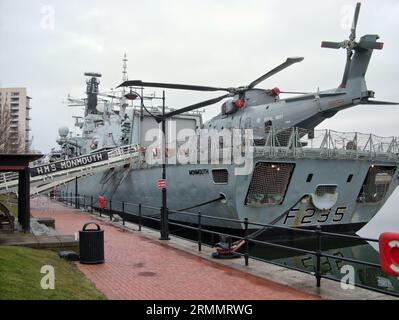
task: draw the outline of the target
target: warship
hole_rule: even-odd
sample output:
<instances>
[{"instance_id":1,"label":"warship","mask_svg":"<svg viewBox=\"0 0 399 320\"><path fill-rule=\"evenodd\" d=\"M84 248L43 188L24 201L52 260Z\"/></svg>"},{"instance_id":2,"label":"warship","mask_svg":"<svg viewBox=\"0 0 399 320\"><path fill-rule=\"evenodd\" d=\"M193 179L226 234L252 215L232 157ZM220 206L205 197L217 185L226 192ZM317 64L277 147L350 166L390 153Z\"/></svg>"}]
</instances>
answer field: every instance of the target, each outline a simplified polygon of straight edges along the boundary
<instances>
[{"instance_id":1,"label":"warship","mask_svg":"<svg viewBox=\"0 0 399 320\"><path fill-rule=\"evenodd\" d=\"M337 88L309 93L295 93L287 98L279 98L283 92L279 88L263 89L255 88L259 83L303 59L299 57L290 58L248 85L232 88L149 82L127 79L126 54L123 60L123 82L117 89L105 93L99 91L100 73L87 73L87 97L83 99L68 98L70 106L85 106L84 117L76 117L76 125L82 133L73 135L67 127L60 128L58 142L60 149L49 154L50 164L44 164L31 168L32 183L38 181L65 194L76 193L73 172L79 172L78 194L97 199L101 194L107 201L112 200L112 209L117 213L122 211L137 213L137 204L148 205L141 213L148 216L159 216L162 196L159 186L162 164L166 165L167 174L162 188L167 188L168 208L177 210L169 212L169 220L196 225L198 217L176 213L180 209L193 212L201 211L203 226L243 230L243 223L210 218L248 219L252 223L311 228L320 225L326 230L354 232L362 227L374 217L396 188L398 179L399 141L394 137L385 138L369 134L336 132L332 130L317 130L316 126L339 111L361 104L395 104L397 103L373 100L374 92L367 89L365 76L373 51L383 49L377 35L364 35L356 42L356 28L360 5L356 9L349 39L341 42L322 41L322 47L346 49L347 57L341 84ZM228 91L225 95L176 110L165 105L165 97L147 93L147 87L169 89L208 91ZM220 114L203 123L201 108L222 101ZM161 126L160 122L166 123L166 149L162 148ZM262 229L257 225L251 225L250 229ZM55 174L64 177L54 180Z\"/></svg>"}]
</instances>

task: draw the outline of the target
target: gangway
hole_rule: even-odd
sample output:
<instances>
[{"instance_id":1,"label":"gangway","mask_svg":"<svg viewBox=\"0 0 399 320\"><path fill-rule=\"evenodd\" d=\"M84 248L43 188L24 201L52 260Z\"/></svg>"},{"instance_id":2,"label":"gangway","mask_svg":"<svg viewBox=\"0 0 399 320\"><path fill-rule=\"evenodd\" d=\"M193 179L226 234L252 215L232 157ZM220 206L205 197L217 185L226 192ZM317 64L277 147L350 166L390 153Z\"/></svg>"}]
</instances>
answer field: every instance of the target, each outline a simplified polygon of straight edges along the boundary
<instances>
[{"instance_id":1,"label":"gangway","mask_svg":"<svg viewBox=\"0 0 399 320\"><path fill-rule=\"evenodd\" d=\"M140 154L138 144L117 147L107 151L97 152L85 155L31 167L30 190L31 195L37 194L46 191L50 190L55 187L69 182L77 178L93 175L107 169L128 165L132 166L140 161ZM18 192L18 173L2 173L0 176L0 193L14 192Z\"/></svg>"}]
</instances>

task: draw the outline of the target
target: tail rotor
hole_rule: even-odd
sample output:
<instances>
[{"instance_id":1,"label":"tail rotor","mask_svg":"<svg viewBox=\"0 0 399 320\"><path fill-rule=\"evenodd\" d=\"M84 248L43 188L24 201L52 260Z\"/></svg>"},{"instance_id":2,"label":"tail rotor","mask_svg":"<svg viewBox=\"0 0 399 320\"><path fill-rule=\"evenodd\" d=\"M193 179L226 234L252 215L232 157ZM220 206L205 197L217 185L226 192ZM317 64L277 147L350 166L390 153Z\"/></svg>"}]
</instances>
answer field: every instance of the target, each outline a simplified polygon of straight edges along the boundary
<instances>
[{"instance_id":1,"label":"tail rotor","mask_svg":"<svg viewBox=\"0 0 399 320\"><path fill-rule=\"evenodd\" d=\"M347 50L347 56L344 74L340 87L345 88L347 82L351 64L352 58L354 51L358 50L379 49L383 49L383 43L381 42L371 41L361 38L359 42L356 41L356 31L357 25L361 4L359 1L356 5L354 16L352 23L351 30L349 35L349 39L341 42L322 41L321 47L325 48L338 49L343 48Z\"/></svg>"}]
</instances>

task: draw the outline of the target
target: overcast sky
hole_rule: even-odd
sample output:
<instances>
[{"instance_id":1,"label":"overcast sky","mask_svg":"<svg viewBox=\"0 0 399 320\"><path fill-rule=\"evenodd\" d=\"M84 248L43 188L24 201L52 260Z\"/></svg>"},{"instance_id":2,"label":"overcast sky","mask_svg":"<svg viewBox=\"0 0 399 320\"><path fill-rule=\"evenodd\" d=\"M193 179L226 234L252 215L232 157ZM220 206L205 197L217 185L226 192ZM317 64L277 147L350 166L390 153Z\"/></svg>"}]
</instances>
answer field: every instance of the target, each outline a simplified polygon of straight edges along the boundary
<instances>
[{"instance_id":1,"label":"overcast sky","mask_svg":"<svg viewBox=\"0 0 399 320\"><path fill-rule=\"evenodd\" d=\"M85 83L83 73L89 71L102 73L101 90L108 90L121 84L122 56L126 52L128 59L128 79L226 86L245 85L283 61L289 56L304 56L306 60L287 69L260 85L265 88L277 86L282 90L312 91L336 87L340 83L345 61L345 50L320 49L321 40L341 41L348 38L350 26L356 1L342 0L319 1L315 0L292 1L248 0L200 0L92 1L84 0L56 1L0 0L0 87L26 87L32 99L32 131L34 138L33 148L46 152L56 145L57 129L65 124L73 131L72 115L81 113L81 109L72 109L63 104L68 94L79 97L84 97ZM385 45L383 50L374 52L366 77L369 89L374 90L378 99L399 101L399 42L399 1L395 0L363 0L358 25L358 37L366 33L379 34ZM318 127L342 131L357 131L389 136L399 136L398 118L399 106L359 106L342 112ZM167 91L167 105L178 108L211 97L213 94ZM217 114L221 108L217 105L206 108L205 120Z\"/></svg>"}]
</instances>

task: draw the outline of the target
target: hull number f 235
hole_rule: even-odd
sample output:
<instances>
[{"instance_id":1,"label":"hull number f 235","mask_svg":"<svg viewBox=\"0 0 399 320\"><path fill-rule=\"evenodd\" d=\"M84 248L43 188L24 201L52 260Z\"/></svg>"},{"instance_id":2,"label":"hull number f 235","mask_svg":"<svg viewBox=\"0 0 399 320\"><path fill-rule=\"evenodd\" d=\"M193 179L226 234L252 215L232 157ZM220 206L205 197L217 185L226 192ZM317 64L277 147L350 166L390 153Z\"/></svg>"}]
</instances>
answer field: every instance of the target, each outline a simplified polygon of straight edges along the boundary
<instances>
[{"instance_id":1,"label":"hull number f 235","mask_svg":"<svg viewBox=\"0 0 399 320\"><path fill-rule=\"evenodd\" d=\"M303 217L299 209L294 208L287 212L283 224L286 224L290 222L290 220L294 219L300 224L320 223L324 223L328 221L331 214L332 216L330 222L341 222L343 219L347 211L347 207L338 207L334 209L333 208L325 211L320 211L314 208L310 208L306 209L303 215ZM297 217L298 214L300 213L302 217ZM317 215L317 219L312 219Z\"/></svg>"}]
</instances>

